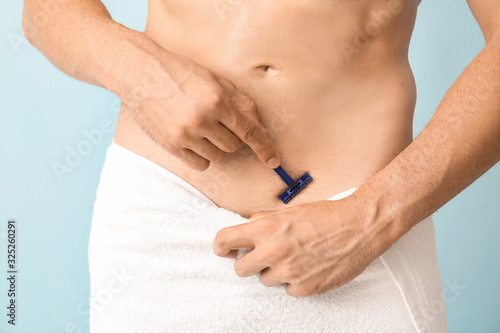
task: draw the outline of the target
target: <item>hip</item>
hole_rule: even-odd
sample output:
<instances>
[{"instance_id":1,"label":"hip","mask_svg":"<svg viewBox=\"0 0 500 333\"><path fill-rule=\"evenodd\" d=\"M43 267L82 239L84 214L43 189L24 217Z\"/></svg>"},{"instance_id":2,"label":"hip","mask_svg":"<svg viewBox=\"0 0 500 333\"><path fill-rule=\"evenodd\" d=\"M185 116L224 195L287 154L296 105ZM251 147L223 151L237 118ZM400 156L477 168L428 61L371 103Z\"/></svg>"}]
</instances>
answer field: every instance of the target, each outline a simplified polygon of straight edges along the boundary
<instances>
[{"instance_id":1,"label":"hip","mask_svg":"<svg viewBox=\"0 0 500 333\"><path fill-rule=\"evenodd\" d=\"M91 281L91 302L95 306L90 316L91 332L122 332L149 331L153 332L196 331L219 332L281 331L285 332L326 331L351 332L369 330L376 332L415 332L415 322L429 319L425 304L440 297L440 284L434 247L432 219L422 225L422 230L416 229L405 242L375 261L359 276L349 284L321 295L305 298L295 298L286 294L284 285L269 288L262 285L257 274L247 278L239 278L234 271L234 260L216 257L212 249L212 242L218 230L228 226L249 222L245 218L229 210L219 207L192 185L169 171L113 143L108 151L96 199L89 244L89 262ZM406 253L407 248L412 253L425 253L422 264ZM352 193L352 189L330 199L339 199ZM429 290L431 294L418 293L420 289ZM421 241L424 235L428 241ZM421 331L438 332L428 329Z\"/></svg>"}]
</instances>

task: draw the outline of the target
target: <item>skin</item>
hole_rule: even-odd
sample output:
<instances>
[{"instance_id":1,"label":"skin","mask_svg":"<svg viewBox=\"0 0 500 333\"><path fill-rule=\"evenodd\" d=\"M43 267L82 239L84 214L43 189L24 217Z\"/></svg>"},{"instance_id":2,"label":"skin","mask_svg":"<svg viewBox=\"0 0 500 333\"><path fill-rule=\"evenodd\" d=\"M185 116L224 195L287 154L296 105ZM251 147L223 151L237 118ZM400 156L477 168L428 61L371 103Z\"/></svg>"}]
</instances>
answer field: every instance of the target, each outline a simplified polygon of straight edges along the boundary
<instances>
[{"instance_id":1,"label":"skin","mask_svg":"<svg viewBox=\"0 0 500 333\"><path fill-rule=\"evenodd\" d=\"M486 46L467 67L447 93L428 125L410 145L384 168L365 183L350 197L336 202L322 201L302 205L276 212L259 212L249 218L252 222L220 230L214 241L214 252L221 257L235 257L237 248L255 248L234 262L237 275L244 277L260 272L260 280L266 287L286 283L286 293L296 297L307 297L321 294L350 282L395 242L420 221L434 212L464 189L500 160L500 33L498 21L500 14L500 3L470 0L469 4L484 33Z\"/></svg>"},{"instance_id":2,"label":"skin","mask_svg":"<svg viewBox=\"0 0 500 333\"><path fill-rule=\"evenodd\" d=\"M116 93L123 100L115 136L116 142L166 168L191 183L218 205L250 218L251 222L220 230L214 240L214 253L223 257L234 257L236 248L255 248L235 262L235 272L242 277L260 272L261 282L267 286L287 283L286 292L294 297L306 297L323 293L351 281L414 225L443 205L500 160L500 117L498 5L491 1L470 0L469 4L485 35L486 47L467 68L447 94L426 129L412 142L411 125L415 100L415 85L406 54L419 2L410 0L393 1L281 2L265 5L256 2L218 1L207 1L153 0L149 2L148 23L144 33L130 30L113 21L100 1L59 0L52 10L50 24L37 23L37 16L51 0L25 0L23 26L28 40L62 71L80 80L104 87ZM284 208L277 197L286 187L271 169L280 164L296 178L308 170L315 180ZM349 198L334 202L324 200L343 190L360 186ZM370 24L378 19L380 29L375 31ZM275 164L267 163L273 156L277 159Z\"/></svg>"},{"instance_id":3,"label":"skin","mask_svg":"<svg viewBox=\"0 0 500 333\"><path fill-rule=\"evenodd\" d=\"M387 0L372 1L305 4L298 1L264 5L258 1L215 1L207 0L194 2L151 0L149 4L149 11L145 34L172 53L186 57L231 81L242 92L255 102L260 119L282 159L282 166L296 178L308 171L315 180L287 205L294 205L321 200L352 187L360 185L384 166L410 143L412 138L411 125L415 100L415 85L406 54L417 9L417 1L396 2L397 6L389 6ZM213 161L202 174L188 167L153 142L137 124L137 118L124 109L120 113L115 136L116 142L164 167L188 181L218 205L246 217L260 210L272 211L284 208L278 196L287 188L273 171L266 168L246 144L219 161ZM387 13L387 27L380 27L380 33L358 51L350 51L357 46L357 34L370 20L374 20L379 10ZM200 132L204 122L200 121L193 131ZM162 127L168 132L173 130L167 121Z\"/></svg>"},{"instance_id":4,"label":"skin","mask_svg":"<svg viewBox=\"0 0 500 333\"><path fill-rule=\"evenodd\" d=\"M287 187L266 162L274 156L295 179L308 171L314 179L288 206L323 200L349 188L361 185L401 152L412 140L412 119L415 100L415 85L407 57L407 52L418 4L416 0L407 1L387 0L306 4L298 1L264 5L260 2L211 1L206 0L194 2L150 0L145 33L138 33L113 22L100 1L59 0L51 19L50 24L39 28L37 34L30 33L44 4L55 0L26 0L24 10L24 25L28 40L39 49L61 70L78 79L107 88L120 96L122 103L114 139L119 144L145 157L185 179L218 205L247 217L259 210L274 211L284 207L278 197ZM369 21L380 22L377 35L369 39L366 26ZM258 122L262 123L270 136L259 130Z\"/></svg>"}]
</instances>

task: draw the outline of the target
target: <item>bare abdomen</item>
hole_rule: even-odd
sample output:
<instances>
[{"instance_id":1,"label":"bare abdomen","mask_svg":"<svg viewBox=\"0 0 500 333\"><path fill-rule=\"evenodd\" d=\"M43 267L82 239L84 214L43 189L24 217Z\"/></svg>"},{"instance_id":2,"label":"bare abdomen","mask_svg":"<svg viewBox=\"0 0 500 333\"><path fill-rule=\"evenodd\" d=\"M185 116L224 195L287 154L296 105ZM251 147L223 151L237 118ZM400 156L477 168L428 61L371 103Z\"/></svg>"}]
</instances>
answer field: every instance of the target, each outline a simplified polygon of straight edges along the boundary
<instances>
[{"instance_id":1,"label":"bare abdomen","mask_svg":"<svg viewBox=\"0 0 500 333\"><path fill-rule=\"evenodd\" d=\"M217 73L225 76L257 103L260 117L282 157L282 166L295 178L308 171L314 179L289 205L325 199L351 187L357 187L379 170L412 141L411 123L415 99L415 84L406 58L407 40L400 34L411 34L412 24L405 33L396 18L379 35L375 36L349 57L340 46L349 42L359 26L370 17L372 11L366 8L358 9L359 15L354 19L345 13L327 9L323 3L321 8L293 1L291 6L280 8L275 5L247 4L243 7L225 9L225 18L207 16L209 8L199 5L190 12L185 11L185 4L175 7L176 1L171 1L169 9L160 13L153 0L146 33L168 51L185 56ZM204 172L194 171L172 156L164 152L145 135L125 113L121 111L116 134L117 142L177 174L192 184L218 205L246 216L258 210L273 210L285 207L277 197L287 187L273 171L265 167L245 145L236 153L227 155L222 161L214 163Z\"/></svg>"}]
</instances>

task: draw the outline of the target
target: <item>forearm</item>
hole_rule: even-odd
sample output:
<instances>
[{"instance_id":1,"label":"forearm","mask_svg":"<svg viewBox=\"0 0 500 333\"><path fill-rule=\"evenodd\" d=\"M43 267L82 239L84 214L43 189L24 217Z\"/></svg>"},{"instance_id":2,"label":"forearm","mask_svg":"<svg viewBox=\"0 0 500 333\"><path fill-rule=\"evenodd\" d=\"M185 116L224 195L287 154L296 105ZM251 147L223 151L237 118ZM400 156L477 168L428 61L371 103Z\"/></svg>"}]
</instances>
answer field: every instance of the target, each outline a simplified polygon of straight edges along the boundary
<instances>
[{"instance_id":1,"label":"forearm","mask_svg":"<svg viewBox=\"0 0 500 333\"><path fill-rule=\"evenodd\" d=\"M374 207L372 211L376 220L391 224L391 234L394 240L400 237L414 225L437 210L468 186L500 160L500 37L497 33L464 71L447 93L428 125L411 144L382 170L360 187L357 192L358 197L363 197L363 202Z\"/></svg>"},{"instance_id":2,"label":"forearm","mask_svg":"<svg viewBox=\"0 0 500 333\"><path fill-rule=\"evenodd\" d=\"M158 60L151 56L161 53L163 57L168 56L167 52L144 34L130 29L112 20L111 16L100 0L64 0L55 1L25 0L23 12L23 26L27 39L38 49L58 68L65 73L79 80L109 89L121 97L128 94L134 89L133 82L139 82L144 68L150 67L155 68Z\"/></svg>"}]
</instances>

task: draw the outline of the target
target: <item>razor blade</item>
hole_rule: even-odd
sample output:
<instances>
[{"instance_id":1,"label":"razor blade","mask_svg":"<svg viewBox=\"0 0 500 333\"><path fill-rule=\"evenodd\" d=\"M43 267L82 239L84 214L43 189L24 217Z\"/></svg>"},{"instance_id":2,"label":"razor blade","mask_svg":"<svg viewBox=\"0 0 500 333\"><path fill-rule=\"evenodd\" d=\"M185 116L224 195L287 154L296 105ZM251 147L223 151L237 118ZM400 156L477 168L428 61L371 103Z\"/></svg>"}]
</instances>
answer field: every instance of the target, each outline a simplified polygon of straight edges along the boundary
<instances>
[{"instance_id":1,"label":"razor blade","mask_svg":"<svg viewBox=\"0 0 500 333\"><path fill-rule=\"evenodd\" d=\"M288 189L279 196L282 202L285 204L289 201L303 189L307 184L313 180L307 171L302 177L295 181L292 177L291 178L288 174L280 165L278 168L273 169L287 185Z\"/></svg>"}]
</instances>

